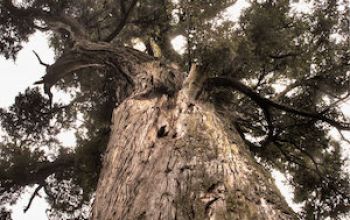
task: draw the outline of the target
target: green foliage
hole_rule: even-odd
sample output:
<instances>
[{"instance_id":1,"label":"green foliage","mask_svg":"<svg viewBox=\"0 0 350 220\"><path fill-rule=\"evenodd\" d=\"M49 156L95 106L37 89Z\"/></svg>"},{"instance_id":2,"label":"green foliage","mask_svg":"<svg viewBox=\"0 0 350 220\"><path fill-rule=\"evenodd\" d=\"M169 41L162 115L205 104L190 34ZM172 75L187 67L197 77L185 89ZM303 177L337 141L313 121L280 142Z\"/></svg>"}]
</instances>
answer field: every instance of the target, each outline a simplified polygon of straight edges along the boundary
<instances>
[{"instance_id":1,"label":"green foliage","mask_svg":"<svg viewBox=\"0 0 350 220\"><path fill-rule=\"evenodd\" d=\"M329 1L315 2L313 14L294 15L290 13L289 1L268 1L264 2L252 1L252 5L243 14L240 20L240 28L232 32L234 39L231 44L236 50L229 54L222 52L222 67L226 66L226 75L232 77L246 80L258 92L296 109L312 112L324 112L327 117L344 121L344 117L337 105L327 103L327 99L332 103L337 103L348 96L349 90L349 33L347 28L343 29L339 22L346 20L346 9L342 12L338 10L335 1ZM222 109L236 109L232 117L244 136L253 136L254 145L248 143L255 155L261 159L263 164L274 167L290 175L290 184L295 188L295 201L306 205L302 216L306 219L323 219L327 217L336 218L341 213L348 213L350 205L349 200L349 177L344 170L344 162L340 152L340 148L332 139L328 137L329 127L314 120L271 109L270 114L270 120L272 125L268 125L265 117L253 101L238 94L217 90L212 95L214 102ZM275 86L281 83L286 83L292 85L289 92L280 97L276 94ZM216 54L214 46L206 57L206 63L218 63L220 52ZM265 145L263 140L268 134L270 128L272 134L269 138L269 142ZM225 59L232 59L231 67L227 67ZM339 34L340 41L332 39L335 33ZM224 47L220 46L218 51Z\"/></svg>"},{"instance_id":2,"label":"green foliage","mask_svg":"<svg viewBox=\"0 0 350 220\"><path fill-rule=\"evenodd\" d=\"M335 144L334 149L331 151L323 154L321 158L317 161L319 165L314 169L318 169L316 172L309 169L294 168L298 175L293 174L293 181L295 188L295 201L300 202L305 202L305 210L303 214L306 216L306 219L322 219L327 216L336 219L340 213L345 213L349 211L349 184L349 175L343 172L341 166L344 162L341 158L339 147Z\"/></svg>"},{"instance_id":3,"label":"green foliage","mask_svg":"<svg viewBox=\"0 0 350 220\"><path fill-rule=\"evenodd\" d=\"M349 7L346 1L328 0L314 1L311 13L293 13L290 0L250 1L251 5L243 11L239 22L223 21L222 13L235 0L181 0L177 1L149 0L139 1L128 18L123 21L123 7L132 6L132 0L118 1L80 0L74 1L40 0L22 1L21 10L11 14L6 0L0 0L0 54L14 59L23 42L37 29L42 30L50 29L50 23L42 19L40 11L45 10L44 15L54 17L62 14L69 15L85 27L90 40L95 42L105 40L120 25L124 26L118 36L112 39L112 44L132 46L135 39L145 44L148 55L158 55L169 63L176 63L186 71L193 62L205 66L208 75L240 80L251 87L258 94L286 106L313 113L320 113L332 120L347 121L338 106L349 96L350 80L350 60ZM72 94L72 101L67 107L56 103L50 107L49 100L42 95L38 89L27 90L16 98L15 104L7 110L0 109L1 125L6 134L0 146L0 204L15 202L26 186L42 184L51 206L50 215L64 219L77 217L86 210L96 186L101 165L101 157L107 144L113 108L130 95L132 87L111 68L95 70L87 69L66 76L58 82L56 87ZM329 137L330 126L318 120L270 108L266 114L257 103L240 93L227 89L218 88L209 92L209 99L226 120L232 121L254 154L264 166L276 168L288 175L290 183L295 188L295 202L305 203L302 215L304 219L324 219L328 217L334 219L349 212L349 177L344 171L344 162L339 145ZM73 47L75 42L68 31L62 28L52 34L51 45L59 56ZM72 149L61 146L56 137L63 129L75 128L78 144ZM187 47L185 53L181 55L174 50L170 42L174 37L182 35L187 39ZM36 175L39 167L43 165L47 168L44 176ZM52 157L46 147L55 153ZM78 124L72 123L78 119L82 121ZM32 174L33 179L27 178L28 173Z\"/></svg>"},{"instance_id":4,"label":"green foliage","mask_svg":"<svg viewBox=\"0 0 350 220\"><path fill-rule=\"evenodd\" d=\"M10 107L8 111L1 109L1 119L2 127L5 128L7 133L12 136L19 138L26 135L34 135L33 139L38 139L40 134L46 129L50 126L50 121L54 114L50 114L49 103L48 99L44 98L38 89L31 90L27 89L24 94L20 94L16 97L14 105Z\"/></svg>"},{"instance_id":5,"label":"green foliage","mask_svg":"<svg viewBox=\"0 0 350 220\"><path fill-rule=\"evenodd\" d=\"M74 181L78 185L82 187L84 191L84 195L88 200L90 194L94 192L99 176L99 172L102 166L101 156L105 150L107 144L109 131L104 131L102 130L97 132L97 135L89 140L79 140L78 146L76 150L76 162L75 167L77 175L74 177Z\"/></svg>"},{"instance_id":6,"label":"green foliage","mask_svg":"<svg viewBox=\"0 0 350 220\"><path fill-rule=\"evenodd\" d=\"M12 220L11 216L11 212L4 208L1 208L0 211L0 219L3 220Z\"/></svg>"},{"instance_id":7,"label":"green foliage","mask_svg":"<svg viewBox=\"0 0 350 220\"><path fill-rule=\"evenodd\" d=\"M11 58L15 59L17 52L22 49L21 43L27 41L29 35L34 33L35 29L32 26L33 21L29 20L24 20L11 14L10 12L5 10L1 6L2 2L0 2L0 24L1 22L0 29L0 54L4 56L7 59Z\"/></svg>"},{"instance_id":8,"label":"green foliage","mask_svg":"<svg viewBox=\"0 0 350 220\"><path fill-rule=\"evenodd\" d=\"M9 144L7 145L1 145L1 149L0 153L1 157L0 168L1 168L0 175L1 184L0 191L1 192L0 203L2 205L8 203L14 203L18 198L26 185L22 183L29 182L33 184L34 182L28 175L37 169L37 161L41 161L45 158L43 151L38 151L32 152L27 148L23 148L21 149Z\"/></svg>"}]
</instances>

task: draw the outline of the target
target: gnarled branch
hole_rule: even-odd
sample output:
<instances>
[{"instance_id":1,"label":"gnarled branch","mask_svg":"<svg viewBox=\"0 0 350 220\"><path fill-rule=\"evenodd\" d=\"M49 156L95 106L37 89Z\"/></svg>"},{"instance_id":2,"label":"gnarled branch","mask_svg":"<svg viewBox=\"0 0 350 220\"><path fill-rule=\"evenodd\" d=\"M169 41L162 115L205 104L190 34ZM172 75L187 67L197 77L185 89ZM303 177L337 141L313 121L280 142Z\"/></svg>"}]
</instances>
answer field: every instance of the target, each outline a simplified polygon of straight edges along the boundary
<instances>
[{"instance_id":1,"label":"gnarled branch","mask_svg":"<svg viewBox=\"0 0 350 220\"><path fill-rule=\"evenodd\" d=\"M329 118L324 115L324 112L308 112L296 109L292 107L277 103L269 99L263 97L247 86L240 82L236 80L225 78L215 77L217 78L209 78L206 82L206 87L209 89L213 88L217 86L222 87L227 87L240 92L246 95L260 107L264 110L265 109L274 108L292 114L325 122L334 127L341 130L350 130L350 123L343 122L339 122Z\"/></svg>"}]
</instances>

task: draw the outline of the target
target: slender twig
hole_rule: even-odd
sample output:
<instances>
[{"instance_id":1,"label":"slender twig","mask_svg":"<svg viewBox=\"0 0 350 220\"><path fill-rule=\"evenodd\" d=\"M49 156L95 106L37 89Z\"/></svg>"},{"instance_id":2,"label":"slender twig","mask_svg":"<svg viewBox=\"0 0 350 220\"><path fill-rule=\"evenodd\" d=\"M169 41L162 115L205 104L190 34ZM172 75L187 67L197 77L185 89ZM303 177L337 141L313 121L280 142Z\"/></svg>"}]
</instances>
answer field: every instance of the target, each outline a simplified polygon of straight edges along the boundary
<instances>
[{"instance_id":1,"label":"slender twig","mask_svg":"<svg viewBox=\"0 0 350 220\"><path fill-rule=\"evenodd\" d=\"M275 59L282 59L290 57L295 57L301 54L301 53L290 52L288 53L282 54L272 55L274 54L269 55L270 58Z\"/></svg>"},{"instance_id":2,"label":"slender twig","mask_svg":"<svg viewBox=\"0 0 350 220\"><path fill-rule=\"evenodd\" d=\"M33 50L33 52L37 58L39 62L39 63L47 68L51 65L48 64L43 62L39 55Z\"/></svg>"},{"instance_id":3,"label":"slender twig","mask_svg":"<svg viewBox=\"0 0 350 220\"><path fill-rule=\"evenodd\" d=\"M322 173L319 168L319 165L324 165L321 163L317 162L313 155L310 153L305 149L304 149L293 141L291 140L287 140L280 139L276 140L284 143L287 143L291 144L302 153L311 160L314 165L316 171L320 173L320 174Z\"/></svg>"},{"instance_id":4,"label":"slender twig","mask_svg":"<svg viewBox=\"0 0 350 220\"><path fill-rule=\"evenodd\" d=\"M29 201L27 205L23 211L24 211L25 214L29 209L34 199L38 194L39 196L39 192L43 186L43 184L41 184L37 186L35 190L31 196Z\"/></svg>"},{"instance_id":5,"label":"slender twig","mask_svg":"<svg viewBox=\"0 0 350 220\"><path fill-rule=\"evenodd\" d=\"M341 130L337 129L338 132L341 137L342 141L344 141L349 144L350 144L350 139L349 139L346 137L345 136L342 132Z\"/></svg>"}]
</instances>

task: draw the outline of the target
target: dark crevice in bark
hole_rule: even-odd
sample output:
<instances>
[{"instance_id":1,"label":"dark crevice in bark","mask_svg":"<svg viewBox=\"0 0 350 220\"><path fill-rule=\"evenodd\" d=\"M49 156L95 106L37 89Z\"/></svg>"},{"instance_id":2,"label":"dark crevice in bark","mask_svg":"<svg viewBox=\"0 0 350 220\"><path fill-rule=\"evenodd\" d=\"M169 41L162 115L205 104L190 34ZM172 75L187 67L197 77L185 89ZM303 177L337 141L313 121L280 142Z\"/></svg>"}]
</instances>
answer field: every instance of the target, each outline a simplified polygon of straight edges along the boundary
<instances>
[{"instance_id":1,"label":"dark crevice in bark","mask_svg":"<svg viewBox=\"0 0 350 220\"><path fill-rule=\"evenodd\" d=\"M214 192L218 187L219 186L223 183L220 181L217 182L209 186L209 188L207 190L208 193Z\"/></svg>"},{"instance_id":2,"label":"dark crevice in bark","mask_svg":"<svg viewBox=\"0 0 350 220\"><path fill-rule=\"evenodd\" d=\"M169 131L166 130L166 126L161 126L158 131L157 133L157 137L159 138L166 137L168 135Z\"/></svg>"},{"instance_id":3,"label":"dark crevice in bark","mask_svg":"<svg viewBox=\"0 0 350 220\"><path fill-rule=\"evenodd\" d=\"M210 212L211 206L217 201L221 198L218 197L216 197L214 198L205 204L205 213L208 218L210 214Z\"/></svg>"}]
</instances>

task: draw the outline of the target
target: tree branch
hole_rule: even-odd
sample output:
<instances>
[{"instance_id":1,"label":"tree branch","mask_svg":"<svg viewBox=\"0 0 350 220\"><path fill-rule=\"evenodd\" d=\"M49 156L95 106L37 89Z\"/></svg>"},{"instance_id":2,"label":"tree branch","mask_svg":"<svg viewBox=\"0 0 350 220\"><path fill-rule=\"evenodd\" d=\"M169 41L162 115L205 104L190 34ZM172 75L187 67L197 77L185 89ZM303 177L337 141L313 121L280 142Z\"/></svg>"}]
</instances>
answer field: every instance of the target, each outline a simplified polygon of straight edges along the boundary
<instances>
[{"instance_id":1,"label":"tree branch","mask_svg":"<svg viewBox=\"0 0 350 220\"><path fill-rule=\"evenodd\" d=\"M38 162L27 167L29 168L28 172L19 178L13 179L6 179L6 181L1 180L1 186L0 193L3 192L10 191L14 187L22 187L29 186L35 184L44 185L46 178L55 173L65 172L67 170L73 168L75 161L75 154L66 154L59 156L54 162L46 161ZM1 175L0 178L4 178Z\"/></svg>"},{"instance_id":2,"label":"tree branch","mask_svg":"<svg viewBox=\"0 0 350 220\"><path fill-rule=\"evenodd\" d=\"M66 170L71 167L73 167L75 160L75 155L73 154L69 154L67 155L63 155L57 158L55 161L51 162L47 161L43 162L38 162L37 166L35 166L36 168L32 173L32 175L28 176L28 180L33 180L33 183L40 183L46 179L49 176L54 173L59 172Z\"/></svg>"},{"instance_id":3,"label":"tree branch","mask_svg":"<svg viewBox=\"0 0 350 220\"><path fill-rule=\"evenodd\" d=\"M288 53L283 54L271 55L273 54L269 55L270 58L275 59L282 59L290 57L295 57L301 54L301 53L290 52Z\"/></svg>"},{"instance_id":4,"label":"tree branch","mask_svg":"<svg viewBox=\"0 0 350 220\"><path fill-rule=\"evenodd\" d=\"M126 8L124 0L122 0L120 1L121 9L121 16L122 16L116 27L103 41L107 42L111 42L122 30L126 24L127 21L132 11L136 5L136 2L137 4L138 0L132 0L128 8Z\"/></svg>"},{"instance_id":5,"label":"tree branch","mask_svg":"<svg viewBox=\"0 0 350 220\"><path fill-rule=\"evenodd\" d=\"M284 98L286 94L295 88L296 88L302 85L300 81L296 81L298 82L295 82L289 85L281 92L276 95L273 99L276 101L280 100L283 96Z\"/></svg>"},{"instance_id":6,"label":"tree branch","mask_svg":"<svg viewBox=\"0 0 350 220\"><path fill-rule=\"evenodd\" d=\"M34 199L38 194L38 193L41 189L43 186L43 184L40 184L35 190L30 198L30 199L27 205L23 211L24 211L25 214L29 209Z\"/></svg>"},{"instance_id":7,"label":"tree branch","mask_svg":"<svg viewBox=\"0 0 350 220\"><path fill-rule=\"evenodd\" d=\"M346 143L350 145L350 139L349 139L343 134L341 130L337 129L337 131L341 137L341 140L346 142Z\"/></svg>"},{"instance_id":8,"label":"tree branch","mask_svg":"<svg viewBox=\"0 0 350 220\"><path fill-rule=\"evenodd\" d=\"M301 160L302 159L292 154L290 154L284 150L282 145L278 141L274 141L274 143L277 148L286 159L286 160L290 162L298 165L303 168L315 173L316 174L321 178L323 178L322 174L319 170L315 168L311 168L305 164L305 161Z\"/></svg>"},{"instance_id":9,"label":"tree branch","mask_svg":"<svg viewBox=\"0 0 350 220\"><path fill-rule=\"evenodd\" d=\"M240 82L236 80L225 78L218 77L214 78L211 78L206 81L206 86L209 90L217 86L222 87L227 87L233 89L242 93L246 95L260 107L263 109L274 108L291 114L314 119L327 123L332 126L341 130L350 130L350 123L336 121L325 116L323 112L319 113L308 112L300 110L295 109L292 107L277 103L269 99L263 97L247 86Z\"/></svg>"},{"instance_id":10,"label":"tree branch","mask_svg":"<svg viewBox=\"0 0 350 220\"><path fill-rule=\"evenodd\" d=\"M39 63L47 68L51 65L48 64L43 62L38 54L33 50L33 52L37 58L39 62Z\"/></svg>"},{"instance_id":11,"label":"tree branch","mask_svg":"<svg viewBox=\"0 0 350 220\"><path fill-rule=\"evenodd\" d=\"M314 170L321 175L322 173L320 169L319 170L319 165L321 165L321 164L317 162L313 155L310 153L305 149L304 149L292 140L287 140L279 139L275 141L293 145L296 149L297 149L308 158L309 158L310 162L311 160L314 166Z\"/></svg>"},{"instance_id":12,"label":"tree branch","mask_svg":"<svg viewBox=\"0 0 350 220\"><path fill-rule=\"evenodd\" d=\"M270 109L269 107L265 107L264 106L263 111L267 124L267 135L265 139L260 143L261 147L263 147L267 146L270 142L274 140L275 135L274 134L275 127L273 125L271 117Z\"/></svg>"},{"instance_id":13,"label":"tree branch","mask_svg":"<svg viewBox=\"0 0 350 220\"><path fill-rule=\"evenodd\" d=\"M63 78L70 73L83 69L88 68L96 68L103 66L103 64L100 64L87 57L82 56L81 54L70 51L65 53L59 58L58 58L54 64L47 66L46 73L42 79L42 80L36 82L33 84L44 84L44 92L49 95L50 99L52 99L52 94L50 91L51 87L58 81Z\"/></svg>"},{"instance_id":14,"label":"tree branch","mask_svg":"<svg viewBox=\"0 0 350 220\"><path fill-rule=\"evenodd\" d=\"M233 124L239 135L252 152L260 153L262 149L262 147L255 144L248 140L247 139L242 128L239 123L238 124L236 120Z\"/></svg>"},{"instance_id":15,"label":"tree branch","mask_svg":"<svg viewBox=\"0 0 350 220\"><path fill-rule=\"evenodd\" d=\"M32 19L30 20L38 19L44 21L48 26L52 30L58 32L63 29L70 33L72 40L83 39L88 39L87 32L83 26L74 18L64 14L56 15L49 13L51 12L44 11L40 9L29 7L28 8L18 7L13 4L12 0L3 0L3 6L13 15L23 19ZM33 27L35 28L39 27L34 24Z\"/></svg>"}]
</instances>

